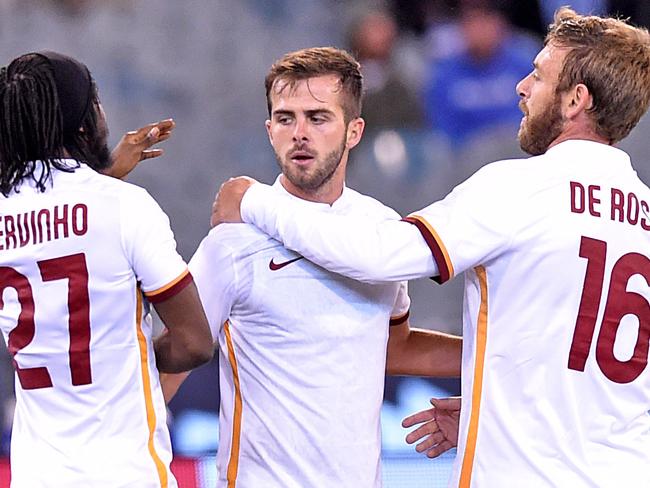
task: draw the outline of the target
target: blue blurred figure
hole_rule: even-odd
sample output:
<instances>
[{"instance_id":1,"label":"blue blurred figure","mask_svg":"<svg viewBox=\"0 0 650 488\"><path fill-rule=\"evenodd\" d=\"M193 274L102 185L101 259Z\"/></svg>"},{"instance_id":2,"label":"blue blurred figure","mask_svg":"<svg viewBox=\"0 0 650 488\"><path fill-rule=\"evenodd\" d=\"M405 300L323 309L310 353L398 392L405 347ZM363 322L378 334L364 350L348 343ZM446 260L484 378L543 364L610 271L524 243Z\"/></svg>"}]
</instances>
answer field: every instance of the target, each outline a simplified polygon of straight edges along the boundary
<instances>
[{"instance_id":1,"label":"blue blurred figure","mask_svg":"<svg viewBox=\"0 0 650 488\"><path fill-rule=\"evenodd\" d=\"M509 23L505 13L506 3L498 0L461 0L459 6L459 18L455 29L459 38L461 48L459 52L452 51L449 55L432 61L429 72L429 83L424 87L425 108L427 119L432 129L440 132L449 139L453 146L458 147L471 137L482 131L505 125L517 127L521 118L517 95L512 87L531 70L531 62L539 48L538 42L528 35L516 32Z\"/></svg>"}]
</instances>

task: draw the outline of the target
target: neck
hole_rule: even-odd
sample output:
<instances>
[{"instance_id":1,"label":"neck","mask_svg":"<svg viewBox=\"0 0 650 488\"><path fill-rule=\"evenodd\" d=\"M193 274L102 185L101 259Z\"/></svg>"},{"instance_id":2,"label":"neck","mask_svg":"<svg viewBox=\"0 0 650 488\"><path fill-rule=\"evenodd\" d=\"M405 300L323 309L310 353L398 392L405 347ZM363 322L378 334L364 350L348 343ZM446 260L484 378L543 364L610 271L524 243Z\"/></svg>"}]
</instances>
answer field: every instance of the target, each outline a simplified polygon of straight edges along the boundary
<instances>
[{"instance_id":1,"label":"neck","mask_svg":"<svg viewBox=\"0 0 650 488\"><path fill-rule=\"evenodd\" d=\"M345 183L345 178L348 159L348 150L346 149L343 153L340 161L336 169L329 179L317 188L313 189L305 189L292 184L285 175L281 175L280 182L287 192L301 199L313 202L332 205L342 194Z\"/></svg>"},{"instance_id":2,"label":"neck","mask_svg":"<svg viewBox=\"0 0 650 488\"><path fill-rule=\"evenodd\" d=\"M567 128L549 145L548 149L568 140L583 140L595 142L607 145L612 145L610 141L596 134L593 130L589 130L574 128Z\"/></svg>"},{"instance_id":3,"label":"neck","mask_svg":"<svg viewBox=\"0 0 650 488\"><path fill-rule=\"evenodd\" d=\"M344 185L344 181L337 178L336 174L329 181L318 188L313 190L306 190L294 185L283 175L280 176L280 182L286 191L296 197L304 200L319 203L323 203L331 205L341 196Z\"/></svg>"}]
</instances>

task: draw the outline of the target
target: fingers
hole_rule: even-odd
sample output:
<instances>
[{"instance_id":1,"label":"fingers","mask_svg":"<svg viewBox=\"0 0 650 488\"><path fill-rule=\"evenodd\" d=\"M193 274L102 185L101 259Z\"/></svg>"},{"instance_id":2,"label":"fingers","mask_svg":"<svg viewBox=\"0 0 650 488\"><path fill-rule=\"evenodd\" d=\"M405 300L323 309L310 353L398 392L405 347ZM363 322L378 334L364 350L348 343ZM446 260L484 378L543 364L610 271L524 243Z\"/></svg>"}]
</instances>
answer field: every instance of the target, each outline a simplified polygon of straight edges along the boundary
<instances>
[{"instance_id":1,"label":"fingers","mask_svg":"<svg viewBox=\"0 0 650 488\"><path fill-rule=\"evenodd\" d=\"M141 144L146 141L150 132L156 127L156 123L152 123L144 126L134 131L130 131L126 133L126 137L129 142L136 145Z\"/></svg>"},{"instance_id":2,"label":"fingers","mask_svg":"<svg viewBox=\"0 0 650 488\"><path fill-rule=\"evenodd\" d=\"M435 410L433 409L426 409L428 410L421 411L414 414L403 419L402 423L402 427L408 428L415 425L420 423L429 421L433 419Z\"/></svg>"},{"instance_id":3,"label":"fingers","mask_svg":"<svg viewBox=\"0 0 650 488\"><path fill-rule=\"evenodd\" d=\"M452 397L450 398L439 399L435 398L431 398L430 402L435 408L443 410L460 410L461 406L461 397Z\"/></svg>"},{"instance_id":4,"label":"fingers","mask_svg":"<svg viewBox=\"0 0 650 488\"><path fill-rule=\"evenodd\" d=\"M248 187L257 182L255 179L247 176L241 176L240 178L246 182Z\"/></svg>"},{"instance_id":5,"label":"fingers","mask_svg":"<svg viewBox=\"0 0 650 488\"><path fill-rule=\"evenodd\" d=\"M156 123L161 132L171 132L175 127L175 122L173 119L169 118L169 119L162 120Z\"/></svg>"},{"instance_id":6,"label":"fingers","mask_svg":"<svg viewBox=\"0 0 650 488\"><path fill-rule=\"evenodd\" d=\"M164 154L164 151L161 149L152 149L150 150L146 150L142 151L141 156L141 161L158 157Z\"/></svg>"},{"instance_id":7,"label":"fingers","mask_svg":"<svg viewBox=\"0 0 650 488\"><path fill-rule=\"evenodd\" d=\"M408 434L405 439L408 444L411 444L421 439L426 436L430 435L434 433L439 432L439 427L435 421L431 421L425 423L419 427Z\"/></svg>"},{"instance_id":8,"label":"fingers","mask_svg":"<svg viewBox=\"0 0 650 488\"><path fill-rule=\"evenodd\" d=\"M174 119L168 119L157 122L154 127L157 128L159 132L157 136L157 142L161 142L169 138L176 125Z\"/></svg>"},{"instance_id":9,"label":"fingers","mask_svg":"<svg viewBox=\"0 0 650 488\"><path fill-rule=\"evenodd\" d=\"M128 132L126 136L131 144L144 146L145 149L157 143L165 141L171 137L171 133L176 125L172 118L148 124L134 131Z\"/></svg>"},{"instance_id":10,"label":"fingers","mask_svg":"<svg viewBox=\"0 0 650 488\"><path fill-rule=\"evenodd\" d=\"M425 438L423 441L416 445L416 452L421 453L427 451L433 448L439 444L445 441L445 437L442 433L438 431L433 433Z\"/></svg>"},{"instance_id":11,"label":"fingers","mask_svg":"<svg viewBox=\"0 0 650 488\"><path fill-rule=\"evenodd\" d=\"M213 203L211 218L211 226L213 227L221 223L229 222L234 223L242 222L241 209L241 203L244 195L247 190L257 180L247 177L231 178L222 184L217 194Z\"/></svg>"},{"instance_id":12,"label":"fingers","mask_svg":"<svg viewBox=\"0 0 650 488\"><path fill-rule=\"evenodd\" d=\"M167 132L169 133L160 133L157 138L157 142L162 142L170 138L171 137L171 133Z\"/></svg>"},{"instance_id":13,"label":"fingers","mask_svg":"<svg viewBox=\"0 0 650 488\"><path fill-rule=\"evenodd\" d=\"M426 451L426 455L430 458L434 458L439 456L445 452L455 447L450 441L444 440L430 449Z\"/></svg>"},{"instance_id":14,"label":"fingers","mask_svg":"<svg viewBox=\"0 0 650 488\"><path fill-rule=\"evenodd\" d=\"M158 142L159 142L160 129L156 126L152 128L151 128L149 132L147 133L145 143L149 145L152 145Z\"/></svg>"}]
</instances>

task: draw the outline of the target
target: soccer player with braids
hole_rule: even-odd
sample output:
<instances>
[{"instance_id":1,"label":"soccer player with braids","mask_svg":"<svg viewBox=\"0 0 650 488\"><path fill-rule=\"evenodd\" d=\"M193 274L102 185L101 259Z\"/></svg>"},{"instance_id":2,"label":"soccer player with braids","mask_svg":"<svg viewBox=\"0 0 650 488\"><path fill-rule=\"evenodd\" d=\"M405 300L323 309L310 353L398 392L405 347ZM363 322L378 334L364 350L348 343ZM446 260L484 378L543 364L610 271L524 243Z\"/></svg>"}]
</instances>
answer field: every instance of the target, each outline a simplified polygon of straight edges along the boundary
<instances>
[{"instance_id":1,"label":"soccer player with braids","mask_svg":"<svg viewBox=\"0 0 650 488\"><path fill-rule=\"evenodd\" d=\"M71 58L51 51L21 55L0 72L0 328L16 369L16 406L11 445L12 488L68 487L168 487L177 485L169 468L172 454L158 372L179 373L208 361L212 354L209 328L192 277L179 254L166 216L145 190L102 174L123 177L138 161L161 154L149 146L168 137L174 122L153 123L125 136L111 157L107 144L108 129L94 82L86 66ZM162 336L153 339L148 305L152 303L168 329Z\"/></svg>"}]
</instances>

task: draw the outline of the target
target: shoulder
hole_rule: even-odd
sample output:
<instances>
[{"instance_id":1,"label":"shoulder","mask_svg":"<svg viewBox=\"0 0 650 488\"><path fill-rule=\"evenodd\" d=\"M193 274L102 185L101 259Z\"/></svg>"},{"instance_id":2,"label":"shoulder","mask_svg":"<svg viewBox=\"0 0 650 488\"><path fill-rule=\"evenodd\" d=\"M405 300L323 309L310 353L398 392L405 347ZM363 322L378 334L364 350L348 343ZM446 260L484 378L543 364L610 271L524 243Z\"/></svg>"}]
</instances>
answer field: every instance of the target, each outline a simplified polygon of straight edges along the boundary
<instances>
[{"instance_id":1,"label":"shoulder","mask_svg":"<svg viewBox=\"0 0 650 488\"><path fill-rule=\"evenodd\" d=\"M147 200L152 199L148 191L141 187L125 181L99 173L84 165L70 173L59 172L58 178L63 179L70 184L81 186L86 190L94 193L109 195L119 199L124 199Z\"/></svg>"},{"instance_id":2,"label":"shoulder","mask_svg":"<svg viewBox=\"0 0 650 488\"><path fill-rule=\"evenodd\" d=\"M526 195L535 189L540 177L539 168L545 165L536 158L523 158L496 161L485 165L463 182L454 188L444 201L458 203L463 202L471 208L473 212L479 213L492 211L503 206L511 207L514 200L523 204L526 200Z\"/></svg>"},{"instance_id":3,"label":"shoulder","mask_svg":"<svg viewBox=\"0 0 650 488\"><path fill-rule=\"evenodd\" d=\"M347 188L348 195L351 203L352 203L352 211L356 214L363 214L381 219L399 219L400 215L395 210L372 197L358 192L350 188Z\"/></svg>"},{"instance_id":4,"label":"shoulder","mask_svg":"<svg viewBox=\"0 0 650 488\"><path fill-rule=\"evenodd\" d=\"M257 249L264 246L267 242L274 241L270 237L251 224L239 223L228 223L221 224L211 229L199 246L205 251L217 251L235 256L249 253L251 248Z\"/></svg>"},{"instance_id":5,"label":"shoulder","mask_svg":"<svg viewBox=\"0 0 650 488\"><path fill-rule=\"evenodd\" d=\"M525 176L530 174L536 167L543 163L538 159L544 156L537 157L500 160L487 164L482 167L466 180L466 182L476 186L490 185L488 189L494 190L500 188L506 189L506 185L512 189L518 187L517 183L521 183Z\"/></svg>"},{"instance_id":6,"label":"shoulder","mask_svg":"<svg viewBox=\"0 0 650 488\"><path fill-rule=\"evenodd\" d=\"M117 196L124 199L147 200L154 200L148 191L144 188L134 184L111 177L99 174L96 175L98 184L108 191L112 192Z\"/></svg>"}]
</instances>

